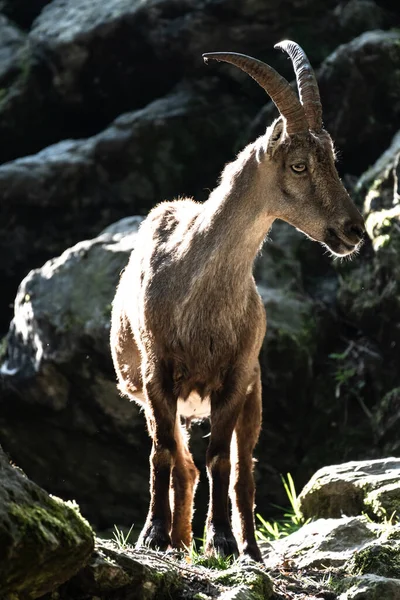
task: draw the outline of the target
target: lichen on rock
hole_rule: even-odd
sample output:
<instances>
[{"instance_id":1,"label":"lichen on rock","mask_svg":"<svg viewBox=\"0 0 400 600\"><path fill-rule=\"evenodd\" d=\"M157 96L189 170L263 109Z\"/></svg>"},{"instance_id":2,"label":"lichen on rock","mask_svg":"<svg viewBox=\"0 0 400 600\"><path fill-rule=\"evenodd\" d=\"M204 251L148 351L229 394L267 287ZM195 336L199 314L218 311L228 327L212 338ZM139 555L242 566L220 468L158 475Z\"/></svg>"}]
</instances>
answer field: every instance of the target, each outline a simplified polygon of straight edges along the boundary
<instances>
[{"instance_id":1,"label":"lichen on rock","mask_svg":"<svg viewBox=\"0 0 400 600\"><path fill-rule=\"evenodd\" d=\"M54 589L81 569L91 554L94 542L92 530L80 513L77 505L72 502L68 503L51 496L24 476L9 464L5 455L0 449L0 585L1 593L12 595L16 599L30 600L38 597Z\"/></svg>"}]
</instances>

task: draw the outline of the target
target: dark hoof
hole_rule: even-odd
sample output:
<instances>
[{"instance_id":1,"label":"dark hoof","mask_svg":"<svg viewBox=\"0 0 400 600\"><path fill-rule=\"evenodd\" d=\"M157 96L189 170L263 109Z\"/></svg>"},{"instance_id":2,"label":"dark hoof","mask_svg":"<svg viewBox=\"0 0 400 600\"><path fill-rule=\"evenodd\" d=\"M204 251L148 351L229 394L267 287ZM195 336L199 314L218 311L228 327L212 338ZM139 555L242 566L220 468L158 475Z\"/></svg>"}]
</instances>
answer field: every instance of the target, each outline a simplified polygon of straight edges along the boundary
<instances>
[{"instance_id":1,"label":"dark hoof","mask_svg":"<svg viewBox=\"0 0 400 600\"><path fill-rule=\"evenodd\" d=\"M166 530L165 525L160 521L155 521L148 525L146 524L140 535L136 545L136 547L141 547L145 546L155 550L160 550L165 551L171 544L171 539L169 535Z\"/></svg>"},{"instance_id":2,"label":"dark hoof","mask_svg":"<svg viewBox=\"0 0 400 600\"><path fill-rule=\"evenodd\" d=\"M239 555L238 546L236 540L231 532L221 531L215 530L211 535L207 535L207 539L206 543L205 552L208 555L216 555L224 557L230 557L237 558Z\"/></svg>"},{"instance_id":3,"label":"dark hoof","mask_svg":"<svg viewBox=\"0 0 400 600\"><path fill-rule=\"evenodd\" d=\"M264 563L263 562L262 556L257 544L255 543L256 544L251 544L245 545L245 546L242 551L241 559L244 560L252 560L260 563Z\"/></svg>"}]
</instances>

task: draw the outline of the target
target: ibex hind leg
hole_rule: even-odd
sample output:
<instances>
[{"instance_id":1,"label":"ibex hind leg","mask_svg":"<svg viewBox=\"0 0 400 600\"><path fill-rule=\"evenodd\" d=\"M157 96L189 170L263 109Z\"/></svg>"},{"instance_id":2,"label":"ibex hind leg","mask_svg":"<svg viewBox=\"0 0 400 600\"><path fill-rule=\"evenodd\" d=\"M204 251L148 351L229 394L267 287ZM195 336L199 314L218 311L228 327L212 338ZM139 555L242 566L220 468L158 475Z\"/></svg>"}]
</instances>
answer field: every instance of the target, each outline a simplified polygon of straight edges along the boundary
<instances>
[{"instance_id":1,"label":"ibex hind leg","mask_svg":"<svg viewBox=\"0 0 400 600\"><path fill-rule=\"evenodd\" d=\"M251 390L248 394L244 405L237 421L231 447L232 469L232 478L230 490L232 505L232 519L234 532L242 553L257 561L263 561L255 538L254 509L255 489L253 471L253 451L259 436L261 425L261 382L258 368L257 378Z\"/></svg>"},{"instance_id":2,"label":"ibex hind leg","mask_svg":"<svg viewBox=\"0 0 400 600\"><path fill-rule=\"evenodd\" d=\"M152 364L143 369L143 387L146 399L146 417L148 424L148 430L153 442L150 458L150 507L145 525L139 537L138 546L144 545L155 549L166 550L171 544L170 532L172 523L169 494L171 479L171 472L176 461L177 453L177 443L175 439L175 427L177 399L173 394L173 386L164 365L153 358Z\"/></svg>"},{"instance_id":3,"label":"ibex hind leg","mask_svg":"<svg viewBox=\"0 0 400 600\"><path fill-rule=\"evenodd\" d=\"M232 370L221 389L211 394L211 433L209 446L207 452L207 468L210 486L210 501L207 519L206 554L212 554L237 557L239 553L237 543L232 531L230 520L228 495L231 469L230 452L231 440L235 426L245 400L243 392L242 373Z\"/></svg>"},{"instance_id":4,"label":"ibex hind leg","mask_svg":"<svg viewBox=\"0 0 400 600\"><path fill-rule=\"evenodd\" d=\"M111 351L115 370L118 378L118 387L121 393L135 400L141 405L143 402L141 368L141 356L132 332L129 321L124 312L119 312L115 309L113 312L111 325L110 340Z\"/></svg>"},{"instance_id":5,"label":"ibex hind leg","mask_svg":"<svg viewBox=\"0 0 400 600\"><path fill-rule=\"evenodd\" d=\"M181 426L179 416L175 424L175 440L177 444L177 451L174 466L172 470L171 502L172 506L172 527L171 534L172 546L179 549L190 548L192 541L192 528L193 506L194 496L199 477L199 472L195 465L187 444L187 437Z\"/></svg>"}]
</instances>

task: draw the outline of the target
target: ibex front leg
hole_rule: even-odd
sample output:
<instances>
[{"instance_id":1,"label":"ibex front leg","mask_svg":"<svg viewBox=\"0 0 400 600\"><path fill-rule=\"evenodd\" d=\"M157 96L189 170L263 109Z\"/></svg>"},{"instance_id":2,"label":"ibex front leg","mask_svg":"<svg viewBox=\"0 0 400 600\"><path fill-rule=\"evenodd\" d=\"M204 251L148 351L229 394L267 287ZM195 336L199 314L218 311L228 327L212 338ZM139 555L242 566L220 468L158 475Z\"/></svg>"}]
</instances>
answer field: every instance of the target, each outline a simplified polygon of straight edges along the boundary
<instances>
[{"instance_id":1,"label":"ibex front leg","mask_svg":"<svg viewBox=\"0 0 400 600\"><path fill-rule=\"evenodd\" d=\"M231 491L233 528L237 540L239 541L241 552L257 561L263 561L255 537L254 514L254 505L255 489L253 473L253 451L259 436L261 425L261 389L260 370L258 366L255 372L255 381L248 391L244 405L237 421L232 443L232 474Z\"/></svg>"},{"instance_id":2,"label":"ibex front leg","mask_svg":"<svg viewBox=\"0 0 400 600\"><path fill-rule=\"evenodd\" d=\"M229 514L229 504L228 497L231 467L230 456L230 447L233 432L245 399L245 392L237 375L231 374L221 390L211 395L211 436L206 458L210 489L210 498L206 529L207 528L205 554L218 554L224 556L238 556L238 546L232 531Z\"/></svg>"},{"instance_id":3,"label":"ibex front leg","mask_svg":"<svg viewBox=\"0 0 400 600\"><path fill-rule=\"evenodd\" d=\"M150 459L150 504L149 511L145 525L139 537L138 546L145 545L155 549L165 550L171 543L170 533L171 527L171 513L169 497L169 492L172 468L174 464L176 455L176 443L174 435L177 401L172 392L172 385L167 371L158 363L146 368L143 374L143 387L148 405L146 409L146 416L149 430L153 443Z\"/></svg>"}]
</instances>

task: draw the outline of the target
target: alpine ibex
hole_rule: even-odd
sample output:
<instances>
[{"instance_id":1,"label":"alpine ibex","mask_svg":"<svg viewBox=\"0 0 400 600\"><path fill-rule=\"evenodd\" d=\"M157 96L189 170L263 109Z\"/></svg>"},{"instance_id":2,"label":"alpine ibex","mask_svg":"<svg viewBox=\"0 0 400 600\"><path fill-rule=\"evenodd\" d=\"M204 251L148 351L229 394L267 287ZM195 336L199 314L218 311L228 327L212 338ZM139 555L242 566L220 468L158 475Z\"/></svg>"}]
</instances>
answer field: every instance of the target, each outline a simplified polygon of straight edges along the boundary
<instances>
[{"instance_id":1,"label":"alpine ibex","mask_svg":"<svg viewBox=\"0 0 400 600\"><path fill-rule=\"evenodd\" d=\"M140 228L135 249L121 278L112 310L111 349L121 392L143 406L152 443L149 514L137 544L161 549L190 546L193 502L198 473L188 448L184 421L211 416L211 433L206 458L210 489L205 552L232 556L238 553L237 539L243 553L256 560L261 560L254 529L254 488L252 455L259 435L261 420L261 388L258 356L266 329L266 316L252 273L254 259L274 220L279 218L294 226L338 256L350 255L357 247L364 233L363 220L342 184L336 170L332 141L322 124L322 109L316 80L306 55L295 42L285 41L277 45L290 55L295 69L300 100L285 79L268 65L248 56L232 53L205 53L204 58L232 63L253 77L275 102L280 114L263 136L247 146L223 171L219 184L202 205L189 198L161 203L152 210ZM229 491L232 504L233 535L230 521L228 497Z\"/></svg>"}]
</instances>

